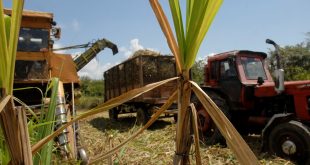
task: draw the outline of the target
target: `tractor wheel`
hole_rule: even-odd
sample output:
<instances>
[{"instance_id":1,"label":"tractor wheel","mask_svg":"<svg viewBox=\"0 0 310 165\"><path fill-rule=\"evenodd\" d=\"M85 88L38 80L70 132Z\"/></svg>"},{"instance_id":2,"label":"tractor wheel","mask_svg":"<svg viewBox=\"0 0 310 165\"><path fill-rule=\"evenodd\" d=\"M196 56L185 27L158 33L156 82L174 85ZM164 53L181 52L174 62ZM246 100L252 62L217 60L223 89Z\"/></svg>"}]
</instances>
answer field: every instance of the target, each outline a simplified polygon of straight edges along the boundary
<instances>
[{"instance_id":1,"label":"tractor wheel","mask_svg":"<svg viewBox=\"0 0 310 165\"><path fill-rule=\"evenodd\" d=\"M308 127L297 121L289 121L291 122L283 123L281 124L276 126L271 132L268 138L269 150L271 153L281 157L288 158L302 164L306 162L310 162L310 149L309 151L310 145L310 134L309 127Z\"/></svg>"},{"instance_id":2,"label":"tractor wheel","mask_svg":"<svg viewBox=\"0 0 310 165\"><path fill-rule=\"evenodd\" d=\"M140 107L141 108L137 108L136 113L137 126L138 125L144 125L149 121L150 117L149 112L148 114L147 109L144 109Z\"/></svg>"},{"instance_id":3,"label":"tractor wheel","mask_svg":"<svg viewBox=\"0 0 310 165\"><path fill-rule=\"evenodd\" d=\"M109 110L109 117L111 121L117 121L118 119L118 110L115 108L113 108Z\"/></svg>"},{"instance_id":4,"label":"tractor wheel","mask_svg":"<svg viewBox=\"0 0 310 165\"><path fill-rule=\"evenodd\" d=\"M203 142L207 145L212 145L217 144L226 145L226 143L225 139L222 135L219 130L216 126L211 117L206 111L196 96L195 96L191 99L195 106L197 111L198 121L198 128L202 135L201 138ZM214 102L219 108L225 114L228 119L230 119L229 110L225 100L223 99L215 93L213 92L208 92L207 94L209 95Z\"/></svg>"}]
</instances>

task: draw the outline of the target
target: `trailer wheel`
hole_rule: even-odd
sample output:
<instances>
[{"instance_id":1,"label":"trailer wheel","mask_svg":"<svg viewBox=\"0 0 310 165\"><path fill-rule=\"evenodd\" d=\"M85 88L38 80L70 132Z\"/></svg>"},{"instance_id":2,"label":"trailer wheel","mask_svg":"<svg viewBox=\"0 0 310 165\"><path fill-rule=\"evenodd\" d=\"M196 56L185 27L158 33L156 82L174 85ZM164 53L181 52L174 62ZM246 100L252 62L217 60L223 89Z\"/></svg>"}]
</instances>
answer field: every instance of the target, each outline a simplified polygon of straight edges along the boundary
<instances>
[{"instance_id":1,"label":"trailer wheel","mask_svg":"<svg viewBox=\"0 0 310 165\"><path fill-rule=\"evenodd\" d=\"M271 153L281 157L288 158L302 164L306 162L310 162L310 150L309 152L310 144L310 136L309 127L308 127L297 121L289 121L291 122L283 123L275 127L274 128L271 132L268 138L269 150Z\"/></svg>"},{"instance_id":2,"label":"trailer wheel","mask_svg":"<svg viewBox=\"0 0 310 165\"><path fill-rule=\"evenodd\" d=\"M111 121L117 121L118 119L118 110L115 108L113 108L109 110L109 117Z\"/></svg>"},{"instance_id":3,"label":"trailer wheel","mask_svg":"<svg viewBox=\"0 0 310 165\"><path fill-rule=\"evenodd\" d=\"M220 143L222 145L226 145L226 141L224 137L222 135L219 130L216 126L211 117L206 111L196 96L193 96L191 100L194 104L196 108L198 117L198 124L199 130L202 134L201 138L203 142L207 145L212 145ZM211 98L214 102L225 115L230 120L230 116L228 107L225 100L223 99L215 93L214 92L210 92L208 91L207 93Z\"/></svg>"},{"instance_id":4,"label":"trailer wheel","mask_svg":"<svg viewBox=\"0 0 310 165\"><path fill-rule=\"evenodd\" d=\"M147 109L139 108L136 110L136 115L137 125L144 125L149 121L150 117L149 112L148 114Z\"/></svg>"}]
</instances>

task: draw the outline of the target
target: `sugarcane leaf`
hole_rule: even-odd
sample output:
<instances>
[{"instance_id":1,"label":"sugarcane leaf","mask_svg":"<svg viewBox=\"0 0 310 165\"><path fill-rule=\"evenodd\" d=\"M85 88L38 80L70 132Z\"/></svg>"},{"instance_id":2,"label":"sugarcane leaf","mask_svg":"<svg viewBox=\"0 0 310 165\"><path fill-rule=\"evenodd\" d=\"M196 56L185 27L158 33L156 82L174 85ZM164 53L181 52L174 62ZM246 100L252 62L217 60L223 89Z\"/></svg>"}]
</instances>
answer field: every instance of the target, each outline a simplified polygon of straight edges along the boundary
<instances>
[{"instance_id":1,"label":"sugarcane leaf","mask_svg":"<svg viewBox=\"0 0 310 165\"><path fill-rule=\"evenodd\" d=\"M201 21L194 21L194 24L199 28L193 31L193 33L188 36L192 38L186 38L188 43L187 44L189 45L186 53L189 57L185 60L187 60L184 67L186 68L190 68L194 63L197 54L200 46L213 20L223 1L221 0L210 0L204 4L204 10L201 10L201 16L200 14Z\"/></svg>"},{"instance_id":2,"label":"sugarcane leaf","mask_svg":"<svg viewBox=\"0 0 310 165\"><path fill-rule=\"evenodd\" d=\"M8 93L11 94L13 93L13 86L14 76L15 62L17 49L17 45L19 36L19 32L20 28L22 15L24 3L24 0L19 0L17 1L13 1L12 21L11 20L10 35L8 48L9 60L9 67L7 70L7 74L9 79L8 83Z\"/></svg>"},{"instance_id":3,"label":"sugarcane leaf","mask_svg":"<svg viewBox=\"0 0 310 165\"><path fill-rule=\"evenodd\" d=\"M39 123L41 124L38 124L32 127L34 128L38 127L37 130L36 138L35 136L36 141L38 141L49 135L54 132L55 118L55 114L57 103L57 97L60 86L59 85L60 83L58 78L53 78L50 82L49 87L48 89L51 89L51 94L50 98L51 98L49 106L47 111L41 111L41 117ZM50 164L51 162L51 158L53 147L53 141L49 141L40 151L38 154L34 155L34 164ZM47 89L46 93L48 92L48 90Z\"/></svg>"},{"instance_id":4,"label":"sugarcane leaf","mask_svg":"<svg viewBox=\"0 0 310 165\"><path fill-rule=\"evenodd\" d=\"M185 52L183 51L186 49L185 38L183 25L181 9L180 8L179 0L169 0L170 7L174 23L175 30L178 43L178 44L180 51L180 56L183 57Z\"/></svg>"},{"instance_id":5,"label":"sugarcane leaf","mask_svg":"<svg viewBox=\"0 0 310 165\"><path fill-rule=\"evenodd\" d=\"M7 84L8 84L7 81L6 76L7 78L7 74L6 70L8 61L8 54L7 39L6 30L9 25L4 22L10 22L7 20L11 18L10 17L6 17L6 19L3 12L3 5L2 0L0 2L0 60L0 88L6 88Z\"/></svg>"},{"instance_id":6,"label":"sugarcane leaf","mask_svg":"<svg viewBox=\"0 0 310 165\"><path fill-rule=\"evenodd\" d=\"M88 117L108 110L126 102L147 92L155 88L172 81L178 79L178 77L173 77L175 78L171 78L154 83L146 85L146 86L140 88L134 89L119 96L109 100L107 102L103 103L96 107L88 111L83 113L71 120L67 123L55 131L51 134L45 137L34 145L32 147L32 153L34 154L38 152L45 144L60 134L63 130L77 121Z\"/></svg>"},{"instance_id":7,"label":"sugarcane leaf","mask_svg":"<svg viewBox=\"0 0 310 165\"><path fill-rule=\"evenodd\" d=\"M209 114L214 122L221 133L225 138L227 142L228 146L234 153L242 165L243 164L259 164L257 159L255 155L247 144L225 115L212 100L199 86L198 84L192 81L190 81L192 85L192 88L195 94L203 106L205 111Z\"/></svg>"},{"instance_id":8,"label":"sugarcane leaf","mask_svg":"<svg viewBox=\"0 0 310 165\"><path fill-rule=\"evenodd\" d=\"M2 101L1 99L0 106L0 114L2 111L9 101L11 97L11 95L6 96Z\"/></svg>"},{"instance_id":9,"label":"sugarcane leaf","mask_svg":"<svg viewBox=\"0 0 310 165\"><path fill-rule=\"evenodd\" d=\"M154 12L162 30L167 40L168 45L174 56L176 60L177 70L180 74L182 72L183 60L180 55L180 51L177 43L175 39L169 23L167 18L164 13L161 6L158 1L159 0L149 0L149 1Z\"/></svg>"},{"instance_id":10,"label":"sugarcane leaf","mask_svg":"<svg viewBox=\"0 0 310 165\"><path fill-rule=\"evenodd\" d=\"M188 19L190 19L193 6L194 0L187 0L186 11L186 30L190 28L188 28L190 20ZM187 34L187 31L186 32Z\"/></svg>"}]
</instances>

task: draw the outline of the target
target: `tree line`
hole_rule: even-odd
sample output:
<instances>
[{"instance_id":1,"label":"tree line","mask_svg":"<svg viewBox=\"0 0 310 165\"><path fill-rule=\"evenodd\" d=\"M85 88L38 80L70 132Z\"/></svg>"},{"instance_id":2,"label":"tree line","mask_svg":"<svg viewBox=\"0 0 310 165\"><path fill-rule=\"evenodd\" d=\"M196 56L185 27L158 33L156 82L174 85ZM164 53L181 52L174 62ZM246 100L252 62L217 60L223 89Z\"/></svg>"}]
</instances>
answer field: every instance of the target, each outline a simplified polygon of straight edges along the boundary
<instances>
[{"instance_id":1,"label":"tree line","mask_svg":"<svg viewBox=\"0 0 310 165\"><path fill-rule=\"evenodd\" d=\"M306 33L306 38L304 42L299 43L295 45L291 45L280 48L281 64L285 72L285 79L286 81L299 80L310 80L310 32ZM275 69L275 51L269 51L269 52L270 69L271 71Z\"/></svg>"},{"instance_id":2,"label":"tree line","mask_svg":"<svg viewBox=\"0 0 310 165\"><path fill-rule=\"evenodd\" d=\"M86 76L82 76L80 79L80 89L83 96L91 96L102 97L103 99L104 93L104 81L103 79L97 80L91 79L90 77Z\"/></svg>"}]
</instances>

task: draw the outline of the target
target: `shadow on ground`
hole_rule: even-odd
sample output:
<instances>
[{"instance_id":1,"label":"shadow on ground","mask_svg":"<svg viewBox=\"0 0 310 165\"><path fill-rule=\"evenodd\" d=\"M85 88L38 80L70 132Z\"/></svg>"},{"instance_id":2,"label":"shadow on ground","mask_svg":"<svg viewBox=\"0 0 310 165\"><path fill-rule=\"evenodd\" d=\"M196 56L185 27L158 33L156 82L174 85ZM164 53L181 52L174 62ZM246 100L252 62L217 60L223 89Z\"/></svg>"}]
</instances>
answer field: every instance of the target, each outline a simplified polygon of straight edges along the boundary
<instances>
[{"instance_id":1,"label":"shadow on ground","mask_svg":"<svg viewBox=\"0 0 310 165\"><path fill-rule=\"evenodd\" d=\"M92 126L103 132L107 130L118 130L121 132L125 132L136 126L136 118L133 116L127 116L125 117L121 117L117 120L119 121L112 121L108 118L102 117L98 117L91 120L89 122ZM165 120L159 119L149 127L148 130L153 130L162 129L169 125L171 125L171 122Z\"/></svg>"}]
</instances>

